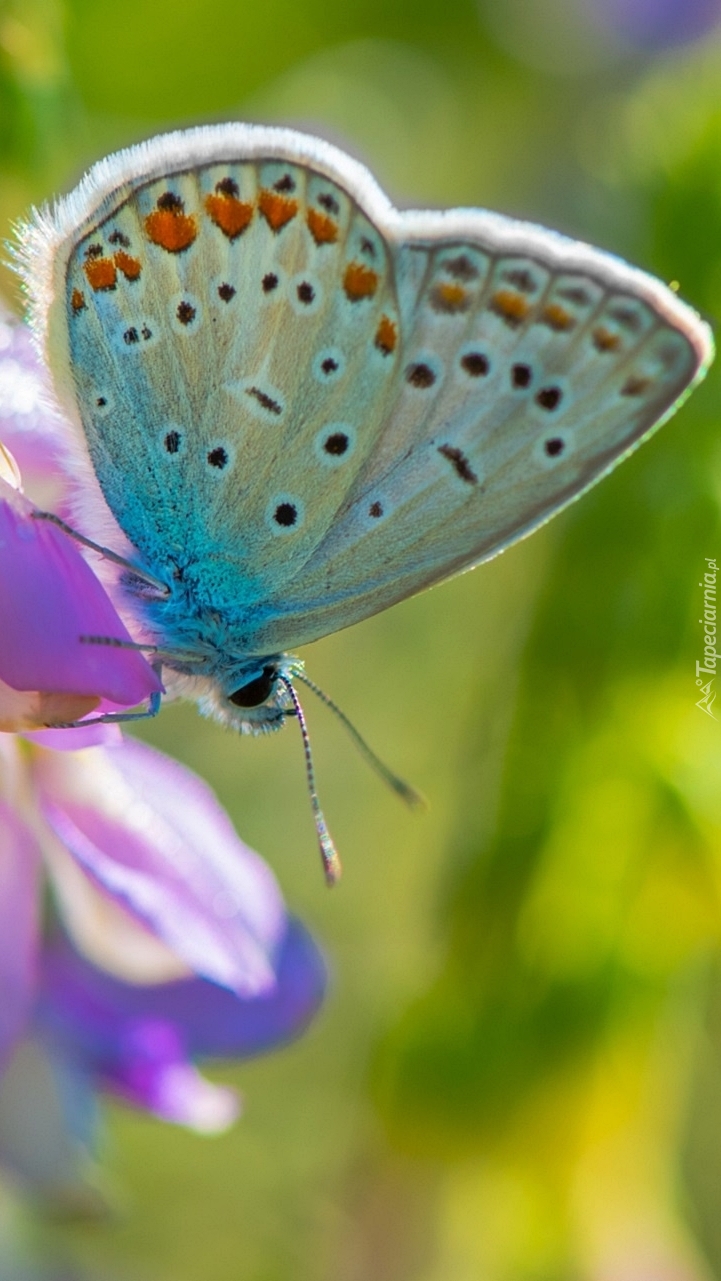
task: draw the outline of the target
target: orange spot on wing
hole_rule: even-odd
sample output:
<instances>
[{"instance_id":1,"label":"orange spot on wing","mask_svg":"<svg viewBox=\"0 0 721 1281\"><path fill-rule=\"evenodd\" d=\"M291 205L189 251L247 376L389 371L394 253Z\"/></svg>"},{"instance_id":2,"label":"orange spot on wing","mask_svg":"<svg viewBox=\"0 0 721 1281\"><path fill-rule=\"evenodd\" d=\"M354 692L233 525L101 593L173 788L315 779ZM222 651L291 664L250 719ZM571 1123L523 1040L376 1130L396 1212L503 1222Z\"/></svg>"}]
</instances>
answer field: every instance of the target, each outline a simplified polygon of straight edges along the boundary
<instances>
[{"instance_id":1,"label":"orange spot on wing","mask_svg":"<svg viewBox=\"0 0 721 1281\"><path fill-rule=\"evenodd\" d=\"M330 216L310 207L307 213L307 223L316 245L335 243L338 237L338 225Z\"/></svg>"},{"instance_id":2,"label":"orange spot on wing","mask_svg":"<svg viewBox=\"0 0 721 1281\"><path fill-rule=\"evenodd\" d=\"M271 190L263 189L260 193L258 199L258 205L261 213L273 231L278 232L295 217L298 211L298 201Z\"/></svg>"},{"instance_id":3,"label":"orange spot on wing","mask_svg":"<svg viewBox=\"0 0 721 1281\"><path fill-rule=\"evenodd\" d=\"M153 243L171 253L180 253L187 249L194 241L197 235L197 223L195 218L184 213L182 206L168 208L158 208L145 218L145 230L148 237Z\"/></svg>"},{"instance_id":4,"label":"orange spot on wing","mask_svg":"<svg viewBox=\"0 0 721 1281\"><path fill-rule=\"evenodd\" d=\"M470 299L466 290L459 283L443 282L434 287L431 297L431 303L435 310L450 313L456 313L466 311L470 305Z\"/></svg>"},{"instance_id":5,"label":"orange spot on wing","mask_svg":"<svg viewBox=\"0 0 721 1281\"><path fill-rule=\"evenodd\" d=\"M72 290L71 301L72 311L76 314L86 307L85 297L81 290L76 288Z\"/></svg>"},{"instance_id":6,"label":"orange spot on wing","mask_svg":"<svg viewBox=\"0 0 721 1281\"><path fill-rule=\"evenodd\" d=\"M550 303L544 308L541 318L542 323L543 323L556 332L564 332L573 328L576 323L575 317L559 304L555 303Z\"/></svg>"},{"instance_id":7,"label":"orange spot on wing","mask_svg":"<svg viewBox=\"0 0 721 1281\"><path fill-rule=\"evenodd\" d=\"M397 325L388 317L383 314L377 329L374 341L376 347L385 355L391 354L395 349L397 342Z\"/></svg>"},{"instance_id":8,"label":"orange spot on wing","mask_svg":"<svg viewBox=\"0 0 721 1281\"><path fill-rule=\"evenodd\" d=\"M115 253L114 258L114 262L116 266L122 273L127 280L132 281L138 279L141 273L141 263L139 259L135 258L121 250Z\"/></svg>"},{"instance_id":9,"label":"orange spot on wing","mask_svg":"<svg viewBox=\"0 0 721 1281\"><path fill-rule=\"evenodd\" d=\"M531 309L529 302L522 295L509 290L500 290L491 298L490 309L510 325L514 327L520 325L527 317Z\"/></svg>"},{"instance_id":10,"label":"orange spot on wing","mask_svg":"<svg viewBox=\"0 0 721 1281\"><path fill-rule=\"evenodd\" d=\"M116 268L112 259L105 257L88 258L83 265L87 280L92 289L96 291L115 289L117 278Z\"/></svg>"},{"instance_id":11,"label":"orange spot on wing","mask_svg":"<svg viewBox=\"0 0 721 1281\"><path fill-rule=\"evenodd\" d=\"M254 210L252 203L240 201L234 194L221 192L208 195L205 200L205 206L208 214L215 225L232 241L244 232L252 219Z\"/></svg>"},{"instance_id":12,"label":"orange spot on wing","mask_svg":"<svg viewBox=\"0 0 721 1281\"><path fill-rule=\"evenodd\" d=\"M598 326L593 332L592 336L594 345L599 352L609 352L617 350L620 345L620 336L602 326Z\"/></svg>"},{"instance_id":13,"label":"orange spot on wing","mask_svg":"<svg viewBox=\"0 0 721 1281\"><path fill-rule=\"evenodd\" d=\"M343 282L345 292L350 301L356 301L371 297L376 293L379 278L377 273L359 262L350 262L346 269Z\"/></svg>"}]
</instances>

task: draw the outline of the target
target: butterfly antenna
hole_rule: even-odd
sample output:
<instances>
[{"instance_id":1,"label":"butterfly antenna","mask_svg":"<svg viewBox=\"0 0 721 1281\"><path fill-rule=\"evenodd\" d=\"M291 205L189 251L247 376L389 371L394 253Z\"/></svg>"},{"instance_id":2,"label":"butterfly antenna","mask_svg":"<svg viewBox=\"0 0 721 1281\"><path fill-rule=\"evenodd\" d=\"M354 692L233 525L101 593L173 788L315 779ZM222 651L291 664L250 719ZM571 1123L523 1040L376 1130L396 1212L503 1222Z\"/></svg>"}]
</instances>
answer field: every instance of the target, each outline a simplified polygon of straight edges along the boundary
<instances>
[{"instance_id":1,"label":"butterfly antenna","mask_svg":"<svg viewBox=\"0 0 721 1281\"><path fill-rule=\"evenodd\" d=\"M340 879L341 869L340 859L327 827L317 794L314 769L308 731L302 707L291 682L286 677L280 676L279 680L284 686L293 704L300 728L303 741L308 787L323 865L326 883L332 887Z\"/></svg>"},{"instance_id":2,"label":"butterfly antenna","mask_svg":"<svg viewBox=\"0 0 721 1281\"><path fill-rule=\"evenodd\" d=\"M332 711L345 727L361 753L372 767L393 791L413 809L428 809L428 802L422 794L393 772L373 751L346 715L330 697L304 673L298 672L297 678L310 688L319 699Z\"/></svg>"}]
</instances>

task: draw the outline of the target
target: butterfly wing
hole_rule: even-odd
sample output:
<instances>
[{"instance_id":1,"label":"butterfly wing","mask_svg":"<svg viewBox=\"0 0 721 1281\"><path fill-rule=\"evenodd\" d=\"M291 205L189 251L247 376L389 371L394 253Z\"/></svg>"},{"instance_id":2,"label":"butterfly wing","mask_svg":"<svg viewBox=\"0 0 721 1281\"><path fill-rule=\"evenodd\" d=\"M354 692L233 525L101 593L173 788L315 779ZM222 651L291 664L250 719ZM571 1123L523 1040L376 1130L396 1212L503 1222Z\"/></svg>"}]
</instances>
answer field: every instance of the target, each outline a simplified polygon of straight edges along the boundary
<instances>
[{"instance_id":1,"label":"butterfly wing","mask_svg":"<svg viewBox=\"0 0 721 1281\"><path fill-rule=\"evenodd\" d=\"M602 475L668 414L711 359L708 329L661 284L608 256L550 233L479 211L403 215L393 209L365 170L333 148L288 131L224 125L162 138L98 165L73 196L26 231L24 253L35 318L66 411L74 418L111 511L152 572L184 581L192 612L215 611L234 653L273 653L350 624L492 554L540 524Z\"/></svg>"},{"instance_id":2,"label":"butterfly wing","mask_svg":"<svg viewBox=\"0 0 721 1281\"><path fill-rule=\"evenodd\" d=\"M74 195L26 230L24 252L33 318L62 399L114 516L148 568L168 581L181 576L195 605L218 610L231 628L235 650L257 652L253 631L276 612L284 591L326 536L354 475L372 452L386 417L398 356L389 335L397 332L391 254L382 237L330 165L300 163L297 136L280 131L227 127L164 139L97 166ZM348 161L347 187L357 175L366 172ZM322 160L337 153L308 140Z\"/></svg>"},{"instance_id":3,"label":"butterfly wing","mask_svg":"<svg viewBox=\"0 0 721 1281\"><path fill-rule=\"evenodd\" d=\"M659 282L613 258L540 229L473 212L419 218L419 238L395 246L394 265L399 301L401 350L390 409L377 445L354 479L331 529L304 569L298 598L290 588L274 626L276 636L315 636L347 625L499 552L538 527L604 475L667 418L704 373L712 355L712 341L707 326ZM309 617L308 602L319 603Z\"/></svg>"}]
</instances>

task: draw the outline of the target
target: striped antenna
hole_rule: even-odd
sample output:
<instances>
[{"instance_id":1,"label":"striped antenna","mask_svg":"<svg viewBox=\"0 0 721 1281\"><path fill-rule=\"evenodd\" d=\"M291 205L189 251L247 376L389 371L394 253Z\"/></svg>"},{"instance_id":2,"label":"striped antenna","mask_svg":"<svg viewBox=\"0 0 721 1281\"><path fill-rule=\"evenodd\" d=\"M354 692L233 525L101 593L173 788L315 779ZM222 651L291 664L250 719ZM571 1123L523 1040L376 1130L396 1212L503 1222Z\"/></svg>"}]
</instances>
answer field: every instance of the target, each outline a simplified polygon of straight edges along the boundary
<instances>
[{"instance_id":1,"label":"striped antenna","mask_svg":"<svg viewBox=\"0 0 721 1281\"><path fill-rule=\"evenodd\" d=\"M302 707L292 684L287 677L279 674L279 680L285 688L293 704L302 735L309 793L323 865L326 882L329 887L335 885L340 878L341 872L341 863L333 841L328 830L318 797L316 789L314 769L308 731Z\"/></svg>"},{"instance_id":2,"label":"striped antenna","mask_svg":"<svg viewBox=\"0 0 721 1281\"><path fill-rule=\"evenodd\" d=\"M412 809L428 809L428 803L425 797L408 783L397 775L376 755L343 711L325 692L302 672L298 671L294 674L332 711L345 727L363 756L389 787Z\"/></svg>"}]
</instances>

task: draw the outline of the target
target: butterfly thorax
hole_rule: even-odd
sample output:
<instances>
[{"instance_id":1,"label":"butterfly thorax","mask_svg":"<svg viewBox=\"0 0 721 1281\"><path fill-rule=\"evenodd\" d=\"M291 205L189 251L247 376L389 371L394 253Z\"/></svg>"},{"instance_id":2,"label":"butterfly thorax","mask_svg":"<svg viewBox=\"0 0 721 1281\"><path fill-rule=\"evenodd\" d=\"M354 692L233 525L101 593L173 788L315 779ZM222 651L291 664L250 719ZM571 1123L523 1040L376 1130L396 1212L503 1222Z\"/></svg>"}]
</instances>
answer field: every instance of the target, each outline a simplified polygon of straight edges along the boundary
<instances>
[{"instance_id":1,"label":"butterfly thorax","mask_svg":"<svg viewBox=\"0 0 721 1281\"><path fill-rule=\"evenodd\" d=\"M301 661L289 654L252 655L245 650L242 626L238 625L237 610L227 611L208 601L198 587L197 574L176 572L169 575L168 595L161 597L143 587L140 579L126 576L124 590L132 599L132 608L145 634L158 639L158 657L162 665L164 682L170 693L193 699L203 713L242 733L256 734L281 728L293 707L286 684L303 669Z\"/></svg>"}]
</instances>

